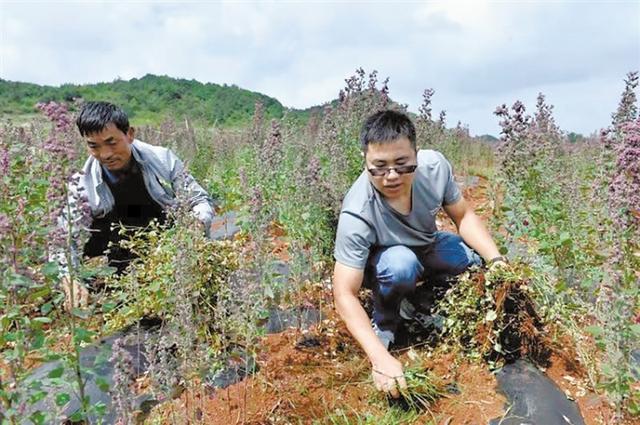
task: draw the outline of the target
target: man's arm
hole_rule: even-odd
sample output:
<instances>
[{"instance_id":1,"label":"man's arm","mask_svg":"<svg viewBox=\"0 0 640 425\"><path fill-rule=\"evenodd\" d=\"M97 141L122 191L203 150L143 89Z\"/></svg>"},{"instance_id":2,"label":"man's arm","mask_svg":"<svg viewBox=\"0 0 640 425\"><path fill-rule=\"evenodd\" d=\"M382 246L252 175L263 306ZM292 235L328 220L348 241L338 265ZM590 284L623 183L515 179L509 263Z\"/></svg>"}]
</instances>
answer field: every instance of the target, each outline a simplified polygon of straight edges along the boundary
<instances>
[{"instance_id":1,"label":"man's arm","mask_svg":"<svg viewBox=\"0 0 640 425\"><path fill-rule=\"evenodd\" d=\"M171 150L167 149L168 161L171 171L171 181L173 188L176 193L186 193L189 205L197 219L204 224L206 236L209 237L211 224L214 216L213 205L213 201L209 195L200 185L191 174L187 172L182 162Z\"/></svg>"},{"instance_id":2,"label":"man's arm","mask_svg":"<svg viewBox=\"0 0 640 425\"><path fill-rule=\"evenodd\" d=\"M487 262L500 256L500 254L496 245L482 220L477 216L471 207L461 195L459 200L453 204L445 205L443 208L456 225L459 233L462 238L467 244L481 255Z\"/></svg>"},{"instance_id":3,"label":"man's arm","mask_svg":"<svg viewBox=\"0 0 640 425\"><path fill-rule=\"evenodd\" d=\"M350 267L336 261L333 280L333 290L336 309L350 332L364 350L372 365L374 383L377 389L388 392L394 397L399 397L397 385L401 388L406 388L406 383L403 374L402 364L390 354L373 331L368 317L357 296L363 280L364 274L363 270Z\"/></svg>"},{"instance_id":4,"label":"man's arm","mask_svg":"<svg viewBox=\"0 0 640 425\"><path fill-rule=\"evenodd\" d=\"M77 276L71 276L71 270L77 270L81 260L77 245L81 223L83 220L80 203L85 202L80 195L80 191L77 183L70 183L67 187L68 192L67 203L63 207L61 212L57 219L57 231L61 235L61 239L69 244L51 246L49 254L49 261L56 262L59 267L60 286L65 294L65 298L64 307L69 311L77 307L85 307L88 302L88 291L84 285L79 281ZM75 175L72 180L76 180L80 177Z\"/></svg>"}]
</instances>

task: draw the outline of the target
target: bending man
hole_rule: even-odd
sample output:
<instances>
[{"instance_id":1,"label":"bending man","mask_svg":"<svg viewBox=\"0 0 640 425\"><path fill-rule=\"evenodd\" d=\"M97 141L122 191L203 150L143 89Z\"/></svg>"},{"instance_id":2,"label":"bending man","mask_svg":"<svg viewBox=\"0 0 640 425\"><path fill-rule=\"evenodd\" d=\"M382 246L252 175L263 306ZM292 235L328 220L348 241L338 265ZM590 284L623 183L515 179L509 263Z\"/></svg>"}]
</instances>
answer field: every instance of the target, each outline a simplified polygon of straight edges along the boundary
<instances>
[{"instance_id":1,"label":"bending man","mask_svg":"<svg viewBox=\"0 0 640 425\"><path fill-rule=\"evenodd\" d=\"M82 250L83 256L92 257L107 254L110 266L115 267L118 273L122 273L135 255L118 245L123 236L119 232L120 224L132 230L146 227L154 219L163 224L166 218L166 210L177 205L176 194L183 193L195 215L203 225L207 236L214 213L212 200L205 191L185 169L182 162L167 148L151 145L135 139L135 129L130 126L126 113L115 105L105 102L90 102L83 106L76 123L81 136L85 139L89 154L82 171L73 177L69 186L71 214L63 214L59 220L59 226L65 230L71 221L76 236L83 216L78 207L81 197L88 201L91 221L89 228L91 235ZM66 259L63 253L57 253L57 259L63 267L63 287L67 296L67 308L71 307L70 302L72 285L75 290L74 301L76 305L86 303L88 292L81 283L69 279ZM77 265L79 261L77 249L73 246L71 260Z\"/></svg>"},{"instance_id":2,"label":"bending man","mask_svg":"<svg viewBox=\"0 0 640 425\"><path fill-rule=\"evenodd\" d=\"M431 150L417 150L415 126L405 114L389 110L373 114L365 121L361 133L361 143L365 161L365 169L344 198L338 225L334 254L336 261L333 282L335 307L351 333L361 346L371 362L373 379L377 388L395 397L399 396L398 389L406 386L401 363L389 353L389 346L393 343L401 320L401 303L406 316L416 309L411 302L418 281L428 278L459 274L471 266L504 261L487 229L463 197L454 180L451 166L441 153ZM371 322L356 296L364 280L373 289L374 303L373 317ZM441 207L456 224L459 235L437 231L435 219Z\"/></svg>"}]
</instances>

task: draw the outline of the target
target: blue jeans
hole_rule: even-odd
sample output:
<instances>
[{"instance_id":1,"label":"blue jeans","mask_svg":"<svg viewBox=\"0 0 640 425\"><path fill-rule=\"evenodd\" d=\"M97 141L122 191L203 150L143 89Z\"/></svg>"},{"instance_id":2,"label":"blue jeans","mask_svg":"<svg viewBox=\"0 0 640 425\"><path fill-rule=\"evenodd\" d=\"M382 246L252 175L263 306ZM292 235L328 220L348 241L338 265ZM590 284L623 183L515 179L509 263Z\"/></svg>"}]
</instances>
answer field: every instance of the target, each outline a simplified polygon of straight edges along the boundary
<instances>
[{"instance_id":1,"label":"blue jeans","mask_svg":"<svg viewBox=\"0 0 640 425\"><path fill-rule=\"evenodd\" d=\"M380 329L395 332L401 320L399 309L402 299L411 296L415 290L417 281L424 279L435 280L445 277L458 275L473 265L482 265L483 261L481 257L467 245L463 241L461 237L455 234L444 232L437 232L433 243L423 248L411 248L401 245L397 245L378 249L370 255L365 273L365 282L373 289L374 303L373 320Z\"/></svg>"}]
</instances>

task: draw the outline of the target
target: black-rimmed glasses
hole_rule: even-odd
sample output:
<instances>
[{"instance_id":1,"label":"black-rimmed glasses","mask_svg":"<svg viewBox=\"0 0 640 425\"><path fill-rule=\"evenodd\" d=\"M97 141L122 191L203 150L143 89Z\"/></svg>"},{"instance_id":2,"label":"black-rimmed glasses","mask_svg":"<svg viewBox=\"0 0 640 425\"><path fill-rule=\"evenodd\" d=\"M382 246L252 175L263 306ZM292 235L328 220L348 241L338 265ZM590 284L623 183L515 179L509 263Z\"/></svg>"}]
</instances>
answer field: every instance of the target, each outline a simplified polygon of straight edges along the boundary
<instances>
[{"instance_id":1,"label":"black-rimmed glasses","mask_svg":"<svg viewBox=\"0 0 640 425\"><path fill-rule=\"evenodd\" d=\"M376 167L367 169L370 174L375 177L380 177L385 176L393 170L399 175L407 174L412 173L417 169L417 165L400 165L402 166L390 167Z\"/></svg>"}]
</instances>

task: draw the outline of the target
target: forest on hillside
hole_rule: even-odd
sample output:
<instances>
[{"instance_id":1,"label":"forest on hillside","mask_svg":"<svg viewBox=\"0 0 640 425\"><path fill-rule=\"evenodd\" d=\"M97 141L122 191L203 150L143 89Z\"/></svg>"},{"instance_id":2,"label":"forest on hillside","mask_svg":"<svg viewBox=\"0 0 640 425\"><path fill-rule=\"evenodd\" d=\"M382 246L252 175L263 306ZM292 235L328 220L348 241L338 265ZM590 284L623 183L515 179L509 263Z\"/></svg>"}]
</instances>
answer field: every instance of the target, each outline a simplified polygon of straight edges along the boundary
<instances>
[{"instance_id":1,"label":"forest on hillside","mask_svg":"<svg viewBox=\"0 0 640 425\"><path fill-rule=\"evenodd\" d=\"M61 102L69 105L72 112L77 109L75 104L83 100L88 101L102 100L121 105L135 122L159 124L167 116L182 120L186 119L200 123L224 127L245 125L251 122L256 102L260 102L264 106L265 115L270 118L281 118L286 110L279 101L265 95L240 88L235 85L221 85L147 74L143 78L127 80L116 80L112 82L80 85L66 84L56 87L9 81L0 79L0 113L4 119L16 116L33 116L38 112L35 107L38 103ZM305 116L301 111L297 114Z\"/></svg>"}]
</instances>

